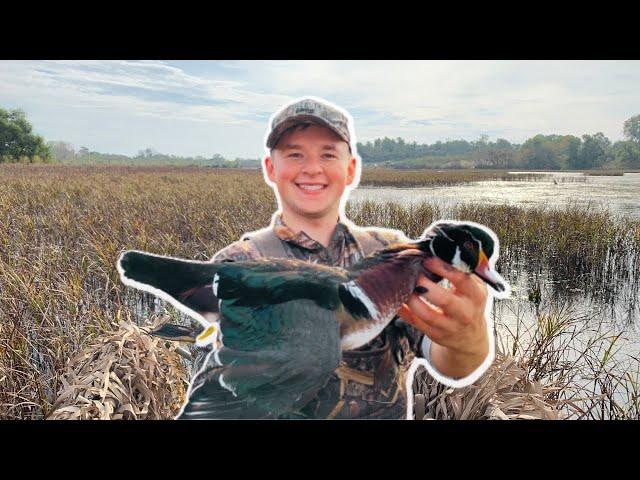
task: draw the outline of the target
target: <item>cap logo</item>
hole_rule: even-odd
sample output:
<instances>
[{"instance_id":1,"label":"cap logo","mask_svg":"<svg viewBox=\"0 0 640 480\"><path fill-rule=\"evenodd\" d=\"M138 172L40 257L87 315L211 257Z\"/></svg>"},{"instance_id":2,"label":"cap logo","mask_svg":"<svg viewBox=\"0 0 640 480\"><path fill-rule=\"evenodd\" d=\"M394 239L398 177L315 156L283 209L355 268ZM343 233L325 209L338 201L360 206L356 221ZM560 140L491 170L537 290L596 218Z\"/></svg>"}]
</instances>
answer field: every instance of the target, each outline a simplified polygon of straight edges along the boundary
<instances>
[{"instance_id":1,"label":"cap logo","mask_svg":"<svg viewBox=\"0 0 640 480\"><path fill-rule=\"evenodd\" d=\"M314 109L306 107L300 107L295 110L295 113L314 113Z\"/></svg>"}]
</instances>

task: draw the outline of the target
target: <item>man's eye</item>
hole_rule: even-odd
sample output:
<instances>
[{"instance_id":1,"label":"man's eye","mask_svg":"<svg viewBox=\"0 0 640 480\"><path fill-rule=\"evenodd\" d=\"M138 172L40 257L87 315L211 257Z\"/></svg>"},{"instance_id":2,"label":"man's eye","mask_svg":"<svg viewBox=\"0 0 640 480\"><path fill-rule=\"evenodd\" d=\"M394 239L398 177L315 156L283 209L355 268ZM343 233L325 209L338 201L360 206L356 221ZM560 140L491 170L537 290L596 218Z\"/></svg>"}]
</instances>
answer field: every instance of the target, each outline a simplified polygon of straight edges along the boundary
<instances>
[{"instance_id":1,"label":"man's eye","mask_svg":"<svg viewBox=\"0 0 640 480\"><path fill-rule=\"evenodd\" d=\"M323 157L328 159L332 159L336 158L336 156L332 154L324 154Z\"/></svg>"}]
</instances>

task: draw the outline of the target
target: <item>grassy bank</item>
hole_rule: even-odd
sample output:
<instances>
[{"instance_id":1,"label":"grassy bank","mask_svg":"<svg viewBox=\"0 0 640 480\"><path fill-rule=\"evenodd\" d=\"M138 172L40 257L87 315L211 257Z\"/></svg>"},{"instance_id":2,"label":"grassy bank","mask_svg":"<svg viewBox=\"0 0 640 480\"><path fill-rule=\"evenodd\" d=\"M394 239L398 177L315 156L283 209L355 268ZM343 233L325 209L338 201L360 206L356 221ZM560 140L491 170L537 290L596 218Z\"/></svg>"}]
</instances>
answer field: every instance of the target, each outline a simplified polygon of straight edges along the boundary
<instances>
[{"instance_id":1,"label":"grassy bank","mask_svg":"<svg viewBox=\"0 0 640 480\"><path fill-rule=\"evenodd\" d=\"M260 172L166 167L91 167L4 165L0 167L0 418L40 418L48 413L60 387L60 375L68 359L101 334L114 331L122 319L154 311L154 299L122 286L115 266L116 258L123 249L140 249L156 253L205 260L246 231L266 226L277 203ZM570 276L584 283L605 282L617 277L625 260L640 252L640 223L634 222L619 223L609 213L573 208L559 210L469 205L448 211L429 203L407 208L391 203L381 205L366 203L348 207L348 216L358 224L397 228L416 238L434 219L453 216L488 224L500 237L503 249L500 270L535 268L543 265L560 278ZM555 347L543 345L543 349L518 350L531 365L552 354ZM636 270L626 272L626 281L638 281ZM602 376L608 372L606 361L601 368ZM619 388L611 378L608 389Z\"/></svg>"},{"instance_id":2,"label":"grassy bank","mask_svg":"<svg viewBox=\"0 0 640 480\"><path fill-rule=\"evenodd\" d=\"M489 180L540 180L540 175L529 175L525 174L517 175L510 174L508 171L467 169L463 170L447 170L443 171L419 169L413 170L395 170L380 168L368 168L363 170L360 185L374 187L391 187L408 188L457 185Z\"/></svg>"}]
</instances>

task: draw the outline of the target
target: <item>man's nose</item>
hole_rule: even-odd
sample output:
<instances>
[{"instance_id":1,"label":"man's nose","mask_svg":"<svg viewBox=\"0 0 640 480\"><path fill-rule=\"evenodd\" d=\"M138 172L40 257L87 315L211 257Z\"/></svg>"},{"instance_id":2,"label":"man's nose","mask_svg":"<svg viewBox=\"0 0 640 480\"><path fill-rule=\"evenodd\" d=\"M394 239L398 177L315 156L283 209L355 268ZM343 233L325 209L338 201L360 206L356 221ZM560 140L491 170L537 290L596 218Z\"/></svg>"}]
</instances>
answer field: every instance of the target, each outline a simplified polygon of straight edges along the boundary
<instances>
[{"instance_id":1,"label":"man's nose","mask_svg":"<svg viewBox=\"0 0 640 480\"><path fill-rule=\"evenodd\" d=\"M311 175L321 173L323 172L322 164L320 158L315 156L309 156L304 163L302 171L307 174Z\"/></svg>"}]
</instances>

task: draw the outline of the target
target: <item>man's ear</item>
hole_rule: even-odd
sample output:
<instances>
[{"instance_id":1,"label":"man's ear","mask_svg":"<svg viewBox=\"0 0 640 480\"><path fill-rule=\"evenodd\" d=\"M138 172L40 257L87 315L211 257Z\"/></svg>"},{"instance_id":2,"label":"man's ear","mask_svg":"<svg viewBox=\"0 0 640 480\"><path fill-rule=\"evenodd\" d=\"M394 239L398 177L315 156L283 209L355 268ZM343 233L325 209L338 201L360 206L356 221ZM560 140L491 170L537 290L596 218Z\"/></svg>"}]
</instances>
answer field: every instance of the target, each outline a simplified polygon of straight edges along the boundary
<instances>
[{"instance_id":1,"label":"man's ear","mask_svg":"<svg viewBox=\"0 0 640 480\"><path fill-rule=\"evenodd\" d=\"M352 157L349 162L347 173L347 185L351 185L353 182L355 178L357 162L355 157Z\"/></svg>"},{"instance_id":2,"label":"man's ear","mask_svg":"<svg viewBox=\"0 0 640 480\"><path fill-rule=\"evenodd\" d=\"M267 173L267 175L270 181L275 182L275 168L273 164L273 159L271 156L267 156L264 160L265 164L265 169Z\"/></svg>"}]
</instances>

